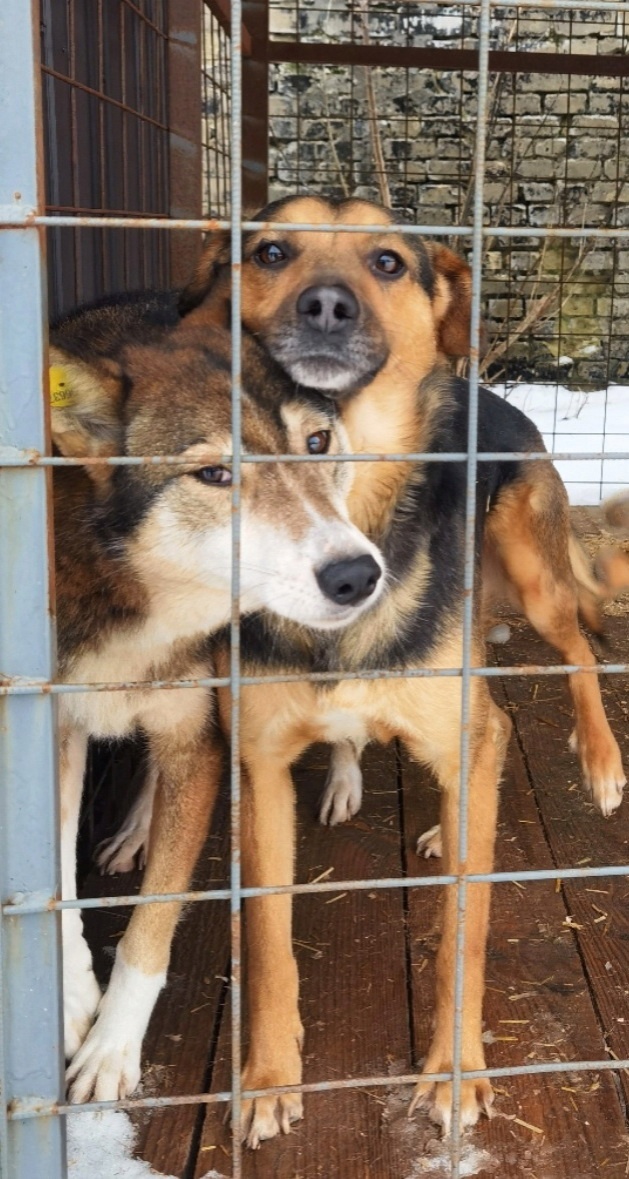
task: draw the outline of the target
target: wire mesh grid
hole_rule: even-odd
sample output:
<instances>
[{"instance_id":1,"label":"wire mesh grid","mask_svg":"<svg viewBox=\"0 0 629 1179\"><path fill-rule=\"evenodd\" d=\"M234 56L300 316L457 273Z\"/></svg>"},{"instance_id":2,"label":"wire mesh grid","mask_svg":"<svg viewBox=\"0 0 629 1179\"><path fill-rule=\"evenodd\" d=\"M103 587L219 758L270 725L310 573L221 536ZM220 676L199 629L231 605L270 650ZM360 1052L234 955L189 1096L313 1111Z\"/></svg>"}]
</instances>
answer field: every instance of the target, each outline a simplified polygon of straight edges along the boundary
<instances>
[{"instance_id":1,"label":"wire mesh grid","mask_svg":"<svg viewBox=\"0 0 629 1179\"><path fill-rule=\"evenodd\" d=\"M138 6L130 0L73 0L65 5L43 0L41 15L41 43L48 212L66 215L101 212L122 216L165 216L169 213L168 196L167 56L168 34L165 3ZM151 250L144 235L130 230L113 234L100 229L86 229L78 242L75 234L57 229L50 234L49 300L51 317L57 317L79 304L118 290L168 285L167 241L159 238Z\"/></svg>"},{"instance_id":2,"label":"wire mesh grid","mask_svg":"<svg viewBox=\"0 0 629 1179\"><path fill-rule=\"evenodd\" d=\"M28 1038L11 1026L3 1057L7 1098L1 1160L7 1179L32 1179L43 1159L50 1179L64 1174L63 1136L58 1127L71 1108L60 1100L57 923L53 914L61 909L165 903L173 896L94 898L78 901L55 902L56 872L52 719L52 699L61 691L120 689L121 685L66 685L53 683L44 576L39 579L37 600L26 603L39 628L37 649L25 648L19 626L15 648L5 645L7 680L0 689L9 729L16 737L34 731L41 735L39 764L35 765L46 816L35 841L41 871L33 871L24 888L16 889L15 881L25 879L8 858L3 889L3 1016L12 1022L19 1007L15 991L17 937L23 940L17 957L24 958L27 941L36 984L30 989L47 1010L37 1046L38 1062L32 1074L46 1082L37 1094L23 1081ZM462 1071L461 1023L466 902L469 884L482 880L497 882L629 875L629 864L502 873L318 883L272 888L242 888L240 870L240 785L239 730L241 685L304 678L297 676L258 677L242 675L240 663L239 601L240 537L239 495L241 462L252 459L240 454L240 308L241 142L240 63L242 12L240 0L232 0L230 51L231 214L232 260L233 504L233 597L229 677L195 682L231 686L232 710L231 793L231 887L183 894L185 902L229 899L231 908L232 1090L174 1098L140 1098L114 1103L114 1108L149 1108L161 1105L229 1102L236 1128L240 1119L240 983L241 899L281 892L292 893L453 885L458 895L455 1044L452 1074L438 1074L435 1079L453 1078L454 1108L450 1176L460 1179L461 1143L457 1113L462 1078L510 1076L629 1068L629 1060L596 1060L525 1064L513 1067ZM536 668L476 668L471 666L472 596L474 577L474 526L477 464L491 457L477 452L477 427L483 245L488 236L498 235L512 241L533 236L529 228L489 224L485 195L488 83L492 0L485 0L473 9L474 51L478 53L477 130L473 164L473 198L466 211L469 224L456 226L459 235L470 235L472 246L473 292L467 485L464 642L462 667L414 672L460 676L462 697L459 858L465 864L468 820L469 702L471 680L477 675L558 674L576 669L563 666ZM29 148L13 160L14 172L2 178L2 233L27 276L13 297L18 311L38 329L42 316L32 314L40 292L39 231L47 225L69 234L122 225L118 218L85 215L69 220L67 208L42 215L36 158L37 103L28 86L25 108L6 123L14 143L21 132ZM13 479L11 499L21 508L21 534L11 533L10 558L16 571L23 551L34 550L46 571L46 468L65 461L34 458L33 449L44 451L43 411L38 403L28 422L16 411L17 427L7 430L0 473L5 486ZM14 45L22 51L22 63L5 71L7 89L20 85L24 63L32 66L33 16L18 0L9 0L0 34L0 46ZM410 1083L413 1077L388 1075L301 1085L302 1092ZM32 365L25 365L7 350L9 376L17 370L23 388L38 388L44 348L36 334ZM3 833L23 854L27 840L34 838L22 814L13 812L4 798ZM580 237L612 239L616 251L629 231L597 224L580 227ZM181 220L132 219L132 225L140 231L182 229ZM10 784L23 780L23 765L18 768L13 741L3 755ZM1 598L6 619L15 620L15 598L5 581ZM233 1178L242 1175L242 1145L238 1131L233 1138ZM400 232L451 233L453 226L424 224ZM627 673L627 664L605 665L607 673ZM461 455L437 455L433 461L461 461ZM153 689L195 686L154 682ZM625 19L626 6L606 5ZM210 227L205 222L188 221L188 228ZM347 678L343 673L326 674L319 679ZM386 669L376 669L369 675L392 676ZM544 240L549 232L541 227L534 235ZM112 1104L92 1102L83 1111ZM360 456L360 462L383 456Z\"/></svg>"},{"instance_id":3,"label":"wire mesh grid","mask_svg":"<svg viewBox=\"0 0 629 1179\"><path fill-rule=\"evenodd\" d=\"M211 216L226 217L229 213L231 183L230 170L230 95L231 91L230 72L229 35L224 23L219 20L220 9L215 13L207 3L202 14L202 50L203 188L203 211Z\"/></svg>"}]
</instances>

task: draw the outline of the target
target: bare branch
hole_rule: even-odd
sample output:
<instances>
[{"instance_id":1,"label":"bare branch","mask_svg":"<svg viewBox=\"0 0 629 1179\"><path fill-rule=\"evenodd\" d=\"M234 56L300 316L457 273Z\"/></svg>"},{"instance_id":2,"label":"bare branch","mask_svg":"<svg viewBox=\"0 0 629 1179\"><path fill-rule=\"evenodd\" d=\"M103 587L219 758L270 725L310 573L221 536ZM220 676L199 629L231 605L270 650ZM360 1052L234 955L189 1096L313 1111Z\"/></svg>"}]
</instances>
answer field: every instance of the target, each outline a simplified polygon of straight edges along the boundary
<instances>
[{"instance_id":1,"label":"bare branch","mask_svg":"<svg viewBox=\"0 0 629 1179\"><path fill-rule=\"evenodd\" d=\"M374 72L372 67L364 66L360 68L364 81L368 112L368 118L375 166L376 180L378 186L380 201L385 207L390 208L392 203L378 118L378 108L374 78ZM356 0L356 6L359 17L360 28L363 44L370 45L369 26L369 0Z\"/></svg>"}]
</instances>

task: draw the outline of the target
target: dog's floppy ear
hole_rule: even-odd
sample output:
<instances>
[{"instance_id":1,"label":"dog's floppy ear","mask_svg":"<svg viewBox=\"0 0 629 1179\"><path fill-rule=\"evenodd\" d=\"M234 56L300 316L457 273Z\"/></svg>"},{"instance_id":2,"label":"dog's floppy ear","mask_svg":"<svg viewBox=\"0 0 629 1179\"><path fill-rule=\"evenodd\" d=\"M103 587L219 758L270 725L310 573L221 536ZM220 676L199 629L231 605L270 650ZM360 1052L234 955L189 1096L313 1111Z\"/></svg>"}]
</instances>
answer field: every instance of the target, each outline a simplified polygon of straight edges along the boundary
<instances>
[{"instance_id":1,"label":"dog's floppy ear","mask_svg":"<svg viewBox=\"0 0 629 1179\"><path fill-rule=\"evenodd\" d=\"M447 356L456 358L468 356L470 349L472 273L465 260L447 248L434 242L429 249L435 277L434 308L438 337L439 350ZM482 353L485 343L485 329L481 328L480 348Z\"/></svg>"},{"instance_id":2,"label":"dog's floppy ear","mask_svg":"<svg viewBox=\"0 0 629 1179\"><path fill-rule=\"evenodd\" d=\"M50 349L50 370L51 430L53 443L64 457L109 457L121 453L123 442L123 409L125 381L122 368L114 361L104 358L89 363L53 345ZM112 467L86 464L86 470L97 484L104 485L110 477Z\"/></svg>"},{"instance_id":3,"label":"dog's floppy ear","mask_svg":"<svg viewBox=\"0 0 629 1179\"><path fill-rule=\"evenodd\" d=\"M205 246L201 259L189 284L184 288L179 297L178 308L179 314L184 317L202 303L212 291L222 268L230 262L230 252L231 236L229 230L222 230L211 234Z\"/></svg>"}]
</instances>

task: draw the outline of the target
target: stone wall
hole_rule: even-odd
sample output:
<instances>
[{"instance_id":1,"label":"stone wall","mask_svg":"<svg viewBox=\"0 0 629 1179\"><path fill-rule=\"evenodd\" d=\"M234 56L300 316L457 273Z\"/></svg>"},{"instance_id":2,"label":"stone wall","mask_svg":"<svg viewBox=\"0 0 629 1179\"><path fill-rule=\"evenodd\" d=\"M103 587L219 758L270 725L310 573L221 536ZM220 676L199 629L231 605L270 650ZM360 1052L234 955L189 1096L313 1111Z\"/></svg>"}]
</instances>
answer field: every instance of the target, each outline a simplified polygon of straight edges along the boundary
<instances>
[{"instance_id":1,"label":"stone wall","mask_svg":"<svg viewBox=\"0 0 629 1179\"><path fill-rule=\"evenodd\" d=\"M271 89L271 198L300 189L381 199L388 188L392 208L417 223L447 226L470 222L472 193L470 180L477 123L477 81L475 73L380 68L371 72L386 179L376 175L364 67L273 66ZM485 223L525 227L566 226L629 227L629 154L626 141L629 95L618 78L522 74L490 76ZM629 373L629 241L530 238L495 237L487 241L485 259L485 308L492 334L491 373L545 378L585 388L625 379ZM493 10L491 47L563 53L612 54L627 52L628 42L615 14L584 13L527 17L528 10ZM370 9L368 36L388 44L476 48L475 21L452 8L409 13L407 4ZM300 36L308 40L344 40L364 38L365 28L345 5L334 5L325 13L303 0L299 12ZM274 36L294 36L291 10L274 13ZM455 247L464 251L470 242L452 238Z\"/></svg>"}]
</instances>

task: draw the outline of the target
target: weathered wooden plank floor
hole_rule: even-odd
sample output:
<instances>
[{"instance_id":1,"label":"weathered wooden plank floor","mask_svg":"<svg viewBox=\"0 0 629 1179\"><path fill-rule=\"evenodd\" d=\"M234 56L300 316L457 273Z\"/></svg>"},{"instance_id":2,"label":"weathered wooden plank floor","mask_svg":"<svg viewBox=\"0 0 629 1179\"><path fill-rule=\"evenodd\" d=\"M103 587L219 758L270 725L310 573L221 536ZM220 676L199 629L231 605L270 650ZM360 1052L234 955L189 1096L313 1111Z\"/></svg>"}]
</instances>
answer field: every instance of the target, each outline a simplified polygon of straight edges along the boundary
<instances>
[{"instance_id":1,"label":"weathered wooden plank floor","mask_svg":"<svg viewBox=\"0 0 629 1179\"><path fill-rule=\"evenodd\" d=\"M563 883L494 886L485 1022L488 1063L493 1066L629 1056L629 881L623 877ZM295 935L302 985L302 1015L306 1029L305 1081L406 1073L418 1067L428 1045L437 932L437 889L397 890L296 898ZM497 863L499 870L629 863L629 804L604 821L584 795L574 757L567 748L572 712L564 679L523 677L495 682L492 691L513 717L515 729L502 791ZM619 1179L629 1173L629 1141L626 1115L629 1081L608 1072L568 1073L504 1079L497 1085L496 1116L466 1136L464 1174L511 1179ZM416 1179L425 1174L444 1179L450 1174L446 1148L424 1116L406 1117L409 1090L388 1088L307 1096L305 1121L289 1136L268 1143L245 1159L245 1179ZM439 865L417 860L413 848L418 834L436 821L438 800L434 782L393 750L372 749L367 760L364 808L353 822L329 832L315 822L317 800L325 775L326 751L315 749L297 775L299 794L298 880L312 880L325 871L338 880L439 872ZM162 1096L227 1088L229 1083L228 905L193 905L177 933L169 987L161 998L147 1038L145 1092ZM138 1151L159 1172L183 1179L232 1175L229 1133L219 1108L190 1106L140 1116ZM126 918L110 911L88 915L87 927L104 975ZM551 652L525 625L515 623L510 644L495 654L505 664L552 661ZM607 710L629 766L628 680L610 677L603 687ZM204 884L226 880L226 810L224 802L196 878ZM610 657L629 658L627 618L609 618ZM133 877L104 881L92 875L82 893L126 891Z\"/></svg>"}]
</instances>

